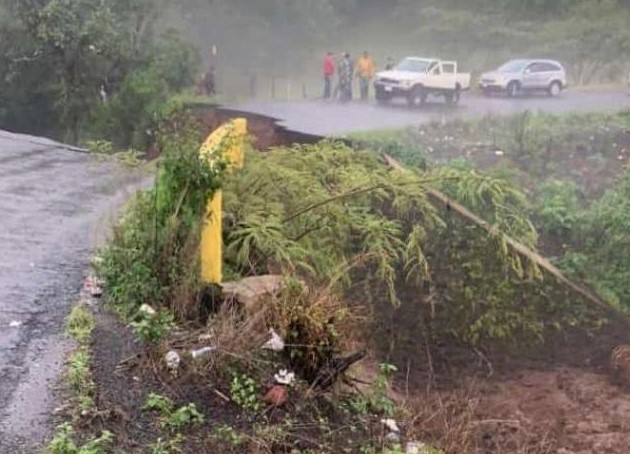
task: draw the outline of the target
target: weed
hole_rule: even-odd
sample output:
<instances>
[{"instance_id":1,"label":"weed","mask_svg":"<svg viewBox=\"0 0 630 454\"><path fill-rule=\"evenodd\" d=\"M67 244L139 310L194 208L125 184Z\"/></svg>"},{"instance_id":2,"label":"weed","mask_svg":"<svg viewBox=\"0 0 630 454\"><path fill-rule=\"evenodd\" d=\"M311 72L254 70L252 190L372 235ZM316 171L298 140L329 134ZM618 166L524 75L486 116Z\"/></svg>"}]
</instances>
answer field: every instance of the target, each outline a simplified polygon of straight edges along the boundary
<instances>
[{"instance_id":1,"label":"weed","mask_svg":"<svg viewBox=\"0 0 630 454\"><path fill-rule=\"evenodd\" d=\"M259 389L254 379L244 374L235 373L230 384L230 396L233 402L234 402L246 411L254 413L258 412L260 408Z\"/></svg>"},{"instance_id":2,"label":"weed","mask_svg":"<svg viewBox=\"0 0 630 454\"><path fill-rule=\"evenodd\" d=\"M142 341L154 345L159 344L162 340L168 336L175 326L174 317L168 310L161 310L155 314L149 314L141 311L138 316L138 320L130 323L136 333Z\"/></svg>"},{"instance_id":3,"label":"weed","mask_svg":"<svg viewBox=\"0 0 630 454\"><path fill-rule=\"evenodd\" d=\"M93 404L91 396L94 391L95 385L91 378L90 367L90 354L82 348L73 354L69 360L67 366L65 373L66 378L70 386L76 394L82 407L86 407L90 408Z\"/></svg>"},{"instance_id":4,"label":"weed","mask_svg":"<svg viewBox=\"0 0 630 454\"><path fill-rule=\"evenodd\" d=\"M158 412L160 415L160 422L163 427L173 430L177 430L191 424L198 424L203 423L205 418L197 409L195 404L191 403L185 406L176 409L174 403L169 399L163 396L157 394L151 393L148 397L143 408L145 410Z\"/></svg>"},{"instance_id":5,"label":"weed","mask_svg":"<svg viewBox=\"0 0 630 454\"><path fill-rule=\"evenodd\" d=\"M200 424L204 422L205 418L197 409L194 403L189 403L189 404L174 411L166 418L162 422L163 426L167 428L176 430L192 424Z\"/></svg>"},{"instance_id":6,"label":"weed","mask_svg":"<svg viewBox=\"0 0 630 454\"><path fill-rule=\"evenodd\" d=\"M76 304L73 308L68 318L67 325L67 331L72 337L76 339L78 343L83 345L89 342L95 325L95 320L88 307L83 304Z\"/></svg>"},{"instance_id":7,"label":"weed","mask_svg":"<svg viewBox=\"0 0 630 454\"><path fill-rule=\"evenodd\" d=\"M181 446L183 442L183 438L181 434L177 434L177 436L170 440L166 441L160 438L154 443L148 446L149 454L178 454L183 452Z\"/></svg>"},{"instance_id":8,"label":"weed","mask_svg":"<svg viewBox=\"0 0 630 454\"><path fill-rule=\"evenodd\" d=\"M390 364L380 364L377 376L371 386L366 395L358 394L351 397L347 402L349 409L354 413L360 416L365 417L372 413L388 418L394 417L396 406L394 401L388 397L388 393L393 375L397 371L396 367Z\"/></svg>"},{"instance_id":9,"label":"weed","mask_svg":"<svg viewBox=\"0 0 630 454\"><path fill-rule=\"evenodd\" d=\"M67 423L58 427L57 432L55 436L48 445L45 450L45 454L104 454L108 445L113 441L113 436L110 432L104 431L101 436L88 442L81 446L77 446L73 440L74 431L71 424Z\"/></svg>"},{"instance_id":10,"label":"weed","mask_svg":"<svg viewBox=\"0 0 630 454\"><path fill-rule=\"evenodd\" d=\"M232 427L228 425L221 425L215 429L214 435L217 440L227 443L233 447L237 447L241 445L245 442L245 437Z\"/></svg>"},{"instance_id":11,"label":"weed","mask_svg":"<svg viewBox=\"0 0 630 454\"><path fill-rule=\"evenodd\" d=\"M174 409L174 405L172 401L168 398L155 393L151 393L147 398L142 410L154 411L159 412L162 416L166 417L170 415Z\"/></svg>"}]
</instances>

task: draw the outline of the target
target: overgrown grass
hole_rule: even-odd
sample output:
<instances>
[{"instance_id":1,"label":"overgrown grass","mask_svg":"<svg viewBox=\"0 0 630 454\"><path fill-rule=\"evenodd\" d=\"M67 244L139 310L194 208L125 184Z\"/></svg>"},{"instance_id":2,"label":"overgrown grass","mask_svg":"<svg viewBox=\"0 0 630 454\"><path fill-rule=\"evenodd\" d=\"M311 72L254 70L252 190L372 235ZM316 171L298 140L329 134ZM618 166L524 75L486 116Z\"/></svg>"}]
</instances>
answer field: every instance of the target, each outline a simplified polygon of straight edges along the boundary
<instances>
[{"instance_id":1,"label":"overgrown grass","mask_svg":"<svg viewBox=\"0 0 630 454\"><path fill-rule=\"evenodd\" d=\"M77 417L94 409L94 394L96 387L91 375L91 364L90 345L92 341L92 335L96 322L94 316L84 303L80 302L73 307L67 320L66 327L67 334L76 341L77 345L76 349L67 360L63 376L72 393L73 407L70 411ZM100 454L106 452L106 448L112 440L112 434L106 431L99 437L87 442L82 445L77 445L74 440L74 429L70 423L65 423L57 428L55 436L44 450L44 454Z\"/></svg>"}]
</instances>

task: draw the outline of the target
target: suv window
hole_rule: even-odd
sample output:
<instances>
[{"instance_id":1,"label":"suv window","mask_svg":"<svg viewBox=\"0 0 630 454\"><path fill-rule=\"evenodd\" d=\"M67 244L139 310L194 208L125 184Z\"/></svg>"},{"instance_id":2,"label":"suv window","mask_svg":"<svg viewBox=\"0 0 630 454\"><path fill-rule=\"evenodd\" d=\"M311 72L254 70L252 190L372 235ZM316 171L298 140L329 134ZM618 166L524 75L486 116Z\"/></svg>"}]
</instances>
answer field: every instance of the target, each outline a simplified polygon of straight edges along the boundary
<instances>
[{"instance_id":1,"label":"suv window","mask_svg":"<svg viewBox=\"0 0 630 454\"><path fill-rule=\"evenodd\" d=\"M558 65L551 63L541 63L541 64L543 67L542 71L550 72L559 71L560 71L560 67L559 69Z\"/></svg>"},{"instance_id":2,"label":"suv window","mask_svg":"<svg viewBox=\"0 0 630 454\"><path fill-rule=\"evenodd\" d=\"M546 71L544 63L532 63L526 68L525 72L534 73L538 73Z\"/></svg>"}]
</instances>

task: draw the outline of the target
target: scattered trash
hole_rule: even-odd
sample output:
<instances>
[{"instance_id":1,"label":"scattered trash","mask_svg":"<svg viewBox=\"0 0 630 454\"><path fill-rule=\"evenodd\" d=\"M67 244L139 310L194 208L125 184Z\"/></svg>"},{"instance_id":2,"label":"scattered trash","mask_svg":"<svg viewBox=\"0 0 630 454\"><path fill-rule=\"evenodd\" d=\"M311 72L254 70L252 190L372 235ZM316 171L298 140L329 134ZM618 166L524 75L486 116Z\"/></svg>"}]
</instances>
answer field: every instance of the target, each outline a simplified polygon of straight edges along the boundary
<instances>
[{"instance_id":1,"label":"scattered trash","mask_svg":"<svg viewBox=\"0 0 630 454\"><path fill-rule=\"evenodd\" d=\"M181 360L180 355L175 351L171 350L165 355L165 359L167 367L167 368L173 372L176 372L180 364Z\"/></svg>"},{"instance_id":2,"label":"scattered trash","mask_svg":"<svg viewBox=\"0 0 630 454\"><path fill-rule=\"evenodd\" d=\"M427 446L423 443L412 441L413 442L408 442L406 445L405 454L419 454L421 453L421 449L423 449Z\"/></svg>"},{"instance_id":3,"label":"scattered trash","mask_svg":"<svg viewBox=\"0 0 630 454\"><path fill-rule=\"evenodd\" d=\"M158 313L152 307L147 304L143 304L140 308L139 310L140 312L150 316L154 316Z\"/></svg>"},{"instance_id":4,"label":"scattered trash","mask_svg":"<svg viewBox=\"0 0 630 454\"><path fill-rule=\"evenodd\" d=\"M389 442L393 444L397 444L400 443L400 436L398 433L394 432L390 432L386 435L385 439Z\"/></svg>"},{"instance_id":5,"label":"scattered trash","mask_svg":"<svg viewBox=\"0 0 630 454\"><path fill-rule=\"evenodd\" d=\"M287 386L292 384L295 378L295 373L289 371L285 369L281 369L278 373L274 375L274 380L275 378L276 383L283 385L287 385Z\"/></svg>"},{"instance_id":6,"label":"scattered trash","mask_svg":"<svg viewBox=\"0 0 630 454\"><path fill-rule=\"evenodd\" d=\"M391 419L381 419L381 423L390 431L393 432L398 433L401 431L400 430L395 420Z\"/></svg>"},{"instance_id":7,"label":"scattered trash","mask_svg":"<svg viewBox=\"0 0 630 454\"><path fill-rule=\"evenodd\" d=\"M83 291L90 295L94 297L98 297L102 296L103 292L103 281L93 276L89 276L84 280L83 287Z\"/></svg>"},{"instance_id":8,"label":"scattered trash","mask_svg":"<svg viewBox=\"0 0 630 454\"><path fill-rule=\"evenodd\" d=\"M216 347L203 347L203 348L191 351L191 354L192 358L196 360L204 358L210 355L210 353L214 352L216 349Z\"/></svg>"},{"instance_id":9,"label":"scattered trash","mask_svg":"<svg viewBox=\"0 0 630 454\"><path fill-rule=\"evenodd\" d=\"M12 328L17 328L22 326L23 324L23 322L19 321L13 321L8 325Z\"/></svg>"},{"instance_id":10,"label":"scattered trash","mask_svg":"<svg viewBox=\"0 0 630 454\"><path fill-rule=\"evenodd\" d=\"M505 153L501 150L496 150L495 153L496 156L503 156L504 154Z\"/></svg>"},{"instance_id":11,"label":"scattered trash","mask_svg":"<svg viewBox=\"0 0 630 454\"><path fill-rule=\"evenodd\" d=\"M279 407L285 404L288 399L287 394L286 388L281 385L274 385L266 394L263 399L264 402L269 404L275 407Z\"/></svg>"},{"instance_id":12,"label":"scattered trash","mask_svg":"<svg viewBox=\"0 0 630 454\"><path fill-rule=\"evenodd\" d=\"M279 352L283 351L285 347L285 343L281 336L279 336L273 329L269 329L269 333L271 337L261 348L271 350L275 352Z\"/></svg>"}]
</instances>

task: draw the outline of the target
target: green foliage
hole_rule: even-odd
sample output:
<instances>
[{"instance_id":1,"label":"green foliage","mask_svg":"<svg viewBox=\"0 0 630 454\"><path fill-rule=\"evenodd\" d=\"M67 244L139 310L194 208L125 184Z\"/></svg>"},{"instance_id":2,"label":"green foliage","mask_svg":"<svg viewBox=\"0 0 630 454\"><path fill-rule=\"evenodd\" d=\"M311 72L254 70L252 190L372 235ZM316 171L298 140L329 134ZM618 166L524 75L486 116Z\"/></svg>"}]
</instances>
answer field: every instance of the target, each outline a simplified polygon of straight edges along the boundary
<instances>
[{"instance_id":1,"label":"green foliage","mask_svg":"<svg viewBox=\"0 0 630 454\"><path fill-rule=\"evenodd\" d=\"M145 405L143 406L143 410L155 411L159 412L163 416L167 416L171 414L174 408L174 405L172 401L166 397L153 393L151 393L147 398Z\"/></svg>"},{"instance_id":2,"label":"green foliage","mask_svg":"<svg viewBox=\"0 0 630 454\"><path fill-rule=\"evenodd\" d=\"M83 345L89 342L91 338L92 332L95 326L95 320L89 309L83 304L76 304L73 308L68 318L67 325L67 331L72 337L76 339L78 343Z\"/></svg>"},{"instance_id":3,"label":"green foliage","mask_svg":"<svg viewBox=\"0 0 630 454\"><path fill-rule=\"evenodd\" d=\"M585 277L601 292L606 295L611 303L627 308L627 302L630 297L630 269L627 258L630 251L630 237L628 233L630 226L630 216L627 212L630 208L630 175L627 171L620 181L589 207L579 219L579 228L578 237L573 250L578 254L570 254L563 261L563 266Z\"/></svg>"},{"instance_id":4,"label":"green foliage","mask_svg":"<svg viewBox=\"0 0 630 454\"><path fill-rule=\"evenodd\" d=\"M241 445L245 442L245 437L232 427L228 425L221 425L215 429L215 433L214 436L220 441L227 443L233 447L237 447Z\"/></svg>"},{"instance_id":5,"label":"green foliage","mask_svg":"<svg viewBox=\"0 0 630 454\"><path fill-rule=\"evenodd\" d=\"M166 418L164 419L163 423L164 427L174 430L182 429L184 427L188 425L200 424L204 422L205 418L196 408L195 404L191 403L183 407L179 408Z\"/></svg>"},{"instance_id":6,"label":"green foliage","mask_svg":"<svg viewBox=\"0 0 630 454\"><path fill-rule=\"evenodd\" d=\"M386 299L400 305L400 294L416 296L406 299L406 305L429 301L418 306L426 336L449 337L477 345L493 340L512 341L515 346L525 344L516 339L541 340L551 330L578 323L586 308L583 301L565 308L569 301L557 298L556 292L563 290L552 282L540 283L540 270L508 245L506 234L534 249L537 239L536 231L527 216L530 208L525 197L505 180L451 168L402 173L389 172L373 155L355 152L337 143L325 142L317 145L278 149L269 154L248 156L248 166L228 181L225 189L226 239L226 261L243 275L265 272L267 266L279 267L318 280L333 279L352 288L353 298L376 302ZM432 202L426 192L429 187L439 188L479 214L491 227L491 234ZM277 320L285 320L283 312L275 315Z\"/></svg>"},{"instance_id":7,"label":"green foliage","mask_svg":"<svg viewBox=\"0 0 630 454\"><path fill-rule=\"evenodd\" d=\"M45 450L45 454L105 454L107 448L113 440L113 436L110 432L106 431L99 437L88 442L81 446L77 446L73 440L74 431L72 427L68 422L58 427L56 435L48 445Z\"/></svg>"},{"instance_id":8,"label":"green foliage","mask_svg":"<svg viewBox=\"0 0 630 454\"><path fill-rule=\"evenodd\" d=\"M108 284L108 301L127 317L135 315L141 304L148 304L159 310L168 309L177 317L197 314L196 297L201 285L198 279L199 261L190 259L198 256L200 230L203 225L207 200L219 187L224 164L212 166L199 159L200 138L196 122L186 114L176 113L164 124L159 143L164 155L159 164L155 188L139 193L128 207L124 216L115 228L112 241L104 248L99 271ZM169 325L168 320L158 318L158 323L143 324L147 328Z\"/></svg>"},{"instance_id":9,"label":"green foliage","mask_svg":"<svg viewBox=\"0 0 630 454\"><path fill-rule=\"evenodd\" d=\"M174 315L167 310L161 310L155 314L149 314L141 311L137 320L132 322L131 325L138 336L144 342L156 345L166 338L175 327Z\"/></svg>"},{"instance_id":10,"label":"green foliage","mask_svg":"<svg viewBox=\"0 0 630 454\"><path fill-rule=\"evenodd\" d=\"M390 364L380 364L378 373L367 394L358 394L351 397L347 403L351 411L361 416L365 417L371 414L376 414L385 418L393 418L395 411L395 403L388 395L393 377L398 368Z\"/></svg>"},{"instance_id":11,"label":"green foliage","mask_svg":"<svg viewBox=\"0 0 630 454\"><path fill-rule=\"evenodd\" d=\"M230 384L230 397L232 401L241 407L246 411L253 413L257 413L260 409L261 405L258 386L253 378L244 374L235 373Z\"/></svg>"},{"instance_id":12,"label":"green foliage","mask_svg":"<svg viewBox=\"0 0 630 454\"><path fill-rule=\"evenodd\" d=\"M538 191L538 195L535 200L535 211L536 217L540 226L540 231L547 235L558 238L565 242L569 242L572 231L578 226L581 210L576 184L555 180L548 180L541 185Z\"/></svg>"},{"instance_id":13,"label":"green foliage","mask_svg":"<svg viewBox=\"0 0 630 454\"><path fill-rule=\"evenodd\" d=\"M159 412L160 416L160 422L163 427L173 430L178 430L190 425L203 423L205 419L203 415L197 410L195 404L191 403L185 406L176 409L174 403L169 399L163 396L153 393L151 393L147 398L145 405L143 406L143 410Z\"/></svg>"},{"instance_id":14,"label":"green foliage","mask_svg":"<svg viewBox=\"0 0 630 454\"><path fill-rule=\"evenodd\" d=\"M172 31L157 37L153 30L159 16L160 3L152 0L123 1L118 0L5 0L12 7L2 26L6 49L4 65L0 65L0 91L9 110L0 113L0 126L16 126L21 130L33 133L48 133L77 144L86 135L98 139L105 137L121 147L135 145L142 149L150 139L144 132L154 128L164 104L173 94L191 85L198 66L198 57L190 45L186 44Z\"/></svg>"},{"instance_id":15,"label":"green foliage","mask_svg":"<svg viewBox=\"0 0 630 454\"><path fill-rule=\"evenodd\" d=\"M65 372L66 379L69 385L75 393L81 408L85 410L92 408L94 404L92 396L95 389L95 385L91 377L90 366L90 362L91 358L89 353L84 349L79 349L69 359Z\"/></svg>"},{"instance_id":16,"label":"green foliage","mask_svg":"<svg viewBox=\"0 0 630 454\"><path fill-rule=\"evenodd\" d=\"M148 449L150 454L178 454L183 452L181 448L181 444L183 443L183 438L181 434L177 434L177 436L170 440L166 441L160 438L153 444L149 445Z\"/></svg>"}]
</instances>

